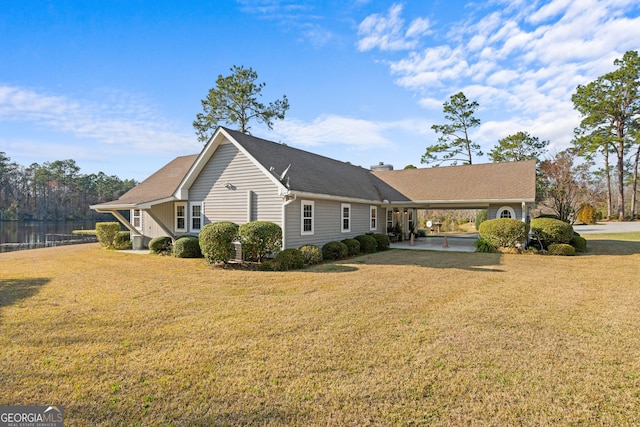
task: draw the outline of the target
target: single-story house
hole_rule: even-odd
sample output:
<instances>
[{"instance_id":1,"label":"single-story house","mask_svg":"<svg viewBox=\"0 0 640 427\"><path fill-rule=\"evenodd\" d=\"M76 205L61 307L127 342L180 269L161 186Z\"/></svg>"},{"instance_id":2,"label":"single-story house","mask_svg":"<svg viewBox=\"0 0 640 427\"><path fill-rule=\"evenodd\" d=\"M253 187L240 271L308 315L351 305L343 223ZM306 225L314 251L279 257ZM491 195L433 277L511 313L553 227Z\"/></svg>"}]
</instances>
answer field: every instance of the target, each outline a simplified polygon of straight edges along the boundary
<instances>
[{"instance_id":1,"label":"single-story house","mask_svg":"<svg viewBox=\"0 0 640 427\"><path fill-rule=\"evenodd\" d=\"M383 163L368 169L281 144L219 127L200 153L176 158L117 200L92 206L95 211L111 213L129 229L140 245L157 236L178 237L185 234L197 234L205 224L229 220L240 225L255 220L270 221L280 225L283 231L283 248L299 247L304 244L318 245L367 233L381 233L401 229L405 232L417 227L417 209L488 209L489 218L510 217L526 221L536 195L536 161L395 170ZM131 211L129 221L120 211Z\"/></svg>"}]
</instances>

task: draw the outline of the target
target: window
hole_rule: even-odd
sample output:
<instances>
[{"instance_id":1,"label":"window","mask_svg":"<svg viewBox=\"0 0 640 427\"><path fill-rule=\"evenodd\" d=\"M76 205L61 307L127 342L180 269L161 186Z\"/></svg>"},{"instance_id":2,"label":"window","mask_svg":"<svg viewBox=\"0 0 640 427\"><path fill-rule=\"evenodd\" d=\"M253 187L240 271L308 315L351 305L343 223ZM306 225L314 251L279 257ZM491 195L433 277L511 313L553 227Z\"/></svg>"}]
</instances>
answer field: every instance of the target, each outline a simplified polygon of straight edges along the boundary
<instances>
[{"instance_id":1,"label":"window","mask_svg":"<svg viewBox=\"0 0 640 427\"><path fill-rule=\"evenodd\" d=\"M175 204L175 231L182 231L182 232L186 231L186 223L187 219L186 210L186 203L181 202Z\"/></svg>"},{"instance_id":2,"label":"window","mask_svg":"<svg viewBox=\"0 0 640 427\"><path fill-rule=\"evenodd\" d=\"M142 210L140 209L132 209L131 216L132 220L132 224L136 230L141 231L142 231Z\"/></svg>"},{"instance_id":3,"label":"window","mask_svg":"<svg viewBox=\"0 0 640 427\"><path fill-rule=\"evenodd\" d=\"M511 207L507 206L503 206L498 209L496 214L496 218L511 218L515 219L516 215L515 210Z\"/></svg>"},{"instance_id":4,"label":"window","mask_svg":"<svg viewBox=\"0 0 640 427\"><path fill-rule=\"evenodd\" d=\"M190 231L197 232L201 229L203 220L202 215L203 211L202 206L202 202L195 202L191 204L191 227Z\"/></svg>"},{"instance_id":5,"label":"window","mask_svg":"<svg viewBox=\"0 0 640 427\"><path fill-rule=\"evenodd\" d=\"M350 213L350 204L341 204L341 206L342 232L350 232L350 226L351 222Z\"/></svg>"},{"instance_id":6,"label":"window","mask_svg":"<svg viewBox=\"0 0 640 427\"><path fill-rule=\"evenodd\" d=\"M393 221L393 210L388 208L387 209L387 232L389 232L393 231L394 226Z\"/></svg>"},{"instance_id":7,"label":"window","mask_svg":"<svg viewBox=\"0 0 640 427\"><path fill-rule=\"evenodd\" d=\"M377 228L377 210L376 206L370 206L370 230L376 230Z\"/></svg>"},{"instance_id":8,"label":"window","mask_svg":"<svg viewBox=\"0 0 640 427\"><path fill-rule=\"evenodd\" d=\"M301 235L314 235L314 202L302 200L301 203Z\"/></svg>"}]
</instances>

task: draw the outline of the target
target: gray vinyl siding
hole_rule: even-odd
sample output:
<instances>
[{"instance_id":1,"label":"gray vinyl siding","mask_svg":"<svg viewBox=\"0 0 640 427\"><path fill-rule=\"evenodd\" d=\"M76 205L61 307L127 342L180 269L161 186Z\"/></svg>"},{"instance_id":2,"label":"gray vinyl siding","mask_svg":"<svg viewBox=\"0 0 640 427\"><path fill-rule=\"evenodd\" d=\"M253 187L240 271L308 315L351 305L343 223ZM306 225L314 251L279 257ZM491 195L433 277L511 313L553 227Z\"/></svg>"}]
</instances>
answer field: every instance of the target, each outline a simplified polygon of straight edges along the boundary
<instances>
[{"instance_id":1,"label":"gray vinyl siding","mask_svg":"<svg viewBox=\"0 0 640 427\"><path fill-rule=\"evenodd\" d=\"M377 230L370 230L370 205L351 203L351 231L347 233L341 232L342 224L341 209L342 203L338 201L303 199L298 199L286 206L286 213L285 248L297 248L305 244L313 244L319 246L331 241L338 241L368 233L377 233L383 229L379 218L384 209L378 208ZM302 200L314 201L314 235L301 235L301 212Z\"/></svg>"},{"instance_id":2,"label":"gray vinyl siding","mask_svg":"<svg viewBox=\"0 0 640 427\"><path fill-rule=\"evenodd\" d=\"M231 143L223 143L218 147L189 190L190 203L204 201L204 225L211 222L230 221L240 225L254 220L270 221L282 226L282 199L279 195L279 188L269 177ZM230 188L225 187L227 183Z\"/></svg>"}]
</instances>

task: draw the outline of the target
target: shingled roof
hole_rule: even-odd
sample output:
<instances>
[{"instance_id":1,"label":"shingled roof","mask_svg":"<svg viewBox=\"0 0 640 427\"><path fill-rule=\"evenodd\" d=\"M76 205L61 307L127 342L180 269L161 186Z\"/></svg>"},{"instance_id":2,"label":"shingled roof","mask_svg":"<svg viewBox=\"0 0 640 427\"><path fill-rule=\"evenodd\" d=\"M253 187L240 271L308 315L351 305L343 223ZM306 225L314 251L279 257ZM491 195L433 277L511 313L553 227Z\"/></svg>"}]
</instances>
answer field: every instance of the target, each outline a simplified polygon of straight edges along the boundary
<instances>
[{"instance_id":1,"label":"shingled roof","mask_svg":"<svg viewBox=\"0 0 640 427\"><path fill-rule=\"evenodd\" d=\"M384 200L409 201L403 194L376 176L371 174L370 170L292 147L248 135L224 128L225 131L255 159L268 170L273 169L274 176L282 173L288 168L286 176L281 183L288 184L289 191L381 202Z\"/></svg>"},{"instance_id":2,"label":"shingled roof","mask_svg":"<svg viewBox=\"0 0 640 427\"><path fill-rule=\"evenodd\" d=\"M507 163L497 163L470 165L371 172L376 176L402 193L411 200L415 202L446 202L513 201L522 201L531 202L535 201L536 189L536 160L527 161Z\"/></svg>"},{"instance_id":3,"label":"shingled roof","mask_svg":"<svg viewBox=\"0 0 640 427\"><path fill-rule=\"evenodd\" d=\"M195 154L175 158L148 178L127 192L118 199L113 201L91 206L92 209L114 209L118 208L127 209L141 205L161 201L172 198L175 191L199 155Z\"/></svg>"}]
</instances>

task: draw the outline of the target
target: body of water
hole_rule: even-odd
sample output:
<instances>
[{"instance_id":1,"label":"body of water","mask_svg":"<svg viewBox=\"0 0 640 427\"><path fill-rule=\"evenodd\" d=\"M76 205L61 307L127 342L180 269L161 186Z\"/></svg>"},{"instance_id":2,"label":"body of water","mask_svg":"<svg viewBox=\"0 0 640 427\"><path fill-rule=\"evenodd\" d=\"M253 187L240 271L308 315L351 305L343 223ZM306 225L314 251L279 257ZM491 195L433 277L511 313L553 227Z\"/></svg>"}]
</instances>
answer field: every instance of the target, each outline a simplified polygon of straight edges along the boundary
<instances>
[{"instance_id":1,"label":"body of water","mask_svg":"<svg viewBox=\"0 0 640 427\"><path fill-rule=\"evenodd\" d=\"M95 236L77 235L72 234L73 230L80 230L84 229L91 230L95 229L96 220L76 220L72 221L0 221L0 252L55 246L66 244L93 242L97 241Z\"/></svg>"}]
</instances>

